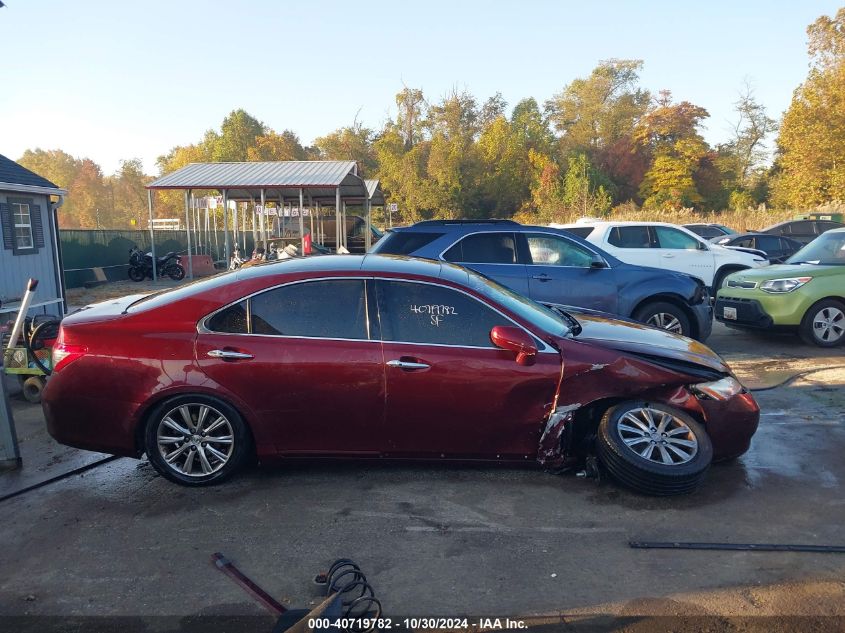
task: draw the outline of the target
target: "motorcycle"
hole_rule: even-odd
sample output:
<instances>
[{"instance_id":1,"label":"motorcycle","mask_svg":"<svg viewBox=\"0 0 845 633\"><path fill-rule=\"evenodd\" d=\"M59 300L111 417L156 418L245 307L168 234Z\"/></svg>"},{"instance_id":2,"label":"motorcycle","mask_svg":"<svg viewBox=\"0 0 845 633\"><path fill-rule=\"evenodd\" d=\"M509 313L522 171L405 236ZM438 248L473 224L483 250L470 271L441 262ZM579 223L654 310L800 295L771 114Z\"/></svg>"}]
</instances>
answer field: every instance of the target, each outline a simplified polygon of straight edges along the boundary
<instances>
[{"instance_id":1,"label":"motorcycle","mask_svg":"<svg viewBox=\"0 0 845 633\"><path fill-rule=\"evenodd\" d=\"M129 264L128 275L131 280L138 282L142 281L147 278L153 278L152 252L149 252L145 254L135 247L129 250ZM160 257L156 257L156 276L160 278L166 275L176 281L182 280L185 275L185 271L181 263L181 257L174 252L171 251Z\"/></svg>"}]
</instances>

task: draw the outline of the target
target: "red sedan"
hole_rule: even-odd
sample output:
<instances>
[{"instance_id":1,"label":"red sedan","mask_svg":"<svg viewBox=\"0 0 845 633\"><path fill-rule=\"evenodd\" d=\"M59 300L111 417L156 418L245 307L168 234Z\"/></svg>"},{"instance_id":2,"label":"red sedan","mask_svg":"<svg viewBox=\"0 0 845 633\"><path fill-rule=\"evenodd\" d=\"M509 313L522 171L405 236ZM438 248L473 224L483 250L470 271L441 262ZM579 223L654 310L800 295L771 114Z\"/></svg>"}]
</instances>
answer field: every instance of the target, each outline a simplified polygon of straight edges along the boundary
<instances>
[{"instance_id":1,"label":"red sedan","mask_svg":"<svg viewBox=\"0 0 845 633\"><path fill-rule=\"evenodd\" d=\"M718 356L701 343L637 323L537 304L469 270L446 263L387 256L323 256L275 262L218 276L148 296L132 296L87 307L65 318L53 352L55 368L43 395L49 431L62 444L137 458L144 454L164 477L185 485L210 484L230 476L252 456L264 461L278 457L395 457L536 462L557 469L577 464L593 446L606 470L623 483L647 494L687 493L698 485L712 461L745 453L758 424L759 407Z\"/></svg>"}]
</instances>

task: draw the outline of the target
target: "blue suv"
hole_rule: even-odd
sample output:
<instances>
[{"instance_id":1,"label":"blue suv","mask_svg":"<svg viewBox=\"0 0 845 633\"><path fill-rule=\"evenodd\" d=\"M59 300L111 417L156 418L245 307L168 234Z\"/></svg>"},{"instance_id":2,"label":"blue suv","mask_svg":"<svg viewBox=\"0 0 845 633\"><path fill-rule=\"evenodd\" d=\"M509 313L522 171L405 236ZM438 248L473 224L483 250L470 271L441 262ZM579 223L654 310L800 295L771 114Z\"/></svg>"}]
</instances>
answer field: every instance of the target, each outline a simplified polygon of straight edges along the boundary
<instances>
[{"instance_id":1,"label":"blue suv","mask_svg":"<svg viewBox=\"0 0 845 633\"><path fill-rule=\"evenodd\" d=\"M619 315L703 341L710 335L712 327L712 311L707 290L702 281L686 274L624 263L590 243L563 229L524 225L508 220L431 220L406 227L390 229L370 251L375 253L403 255L442 260L462 265L481 273L514 290L539 302L570 306Z\"/></svg>"}]
</instances>

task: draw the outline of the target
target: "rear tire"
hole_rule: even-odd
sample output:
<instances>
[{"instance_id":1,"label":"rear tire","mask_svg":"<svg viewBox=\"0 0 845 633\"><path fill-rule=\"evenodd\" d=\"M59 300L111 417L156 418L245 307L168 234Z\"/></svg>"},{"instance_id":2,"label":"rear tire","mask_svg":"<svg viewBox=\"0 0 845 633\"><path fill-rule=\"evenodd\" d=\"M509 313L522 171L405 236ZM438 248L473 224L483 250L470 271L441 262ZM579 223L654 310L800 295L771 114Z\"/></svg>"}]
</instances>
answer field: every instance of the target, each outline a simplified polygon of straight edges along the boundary
<instances>
[{"instance_id":1,"label":"rear tire","mask_svg":"<svg viewBox=\"0 0 845 633\"><path fill-rule=\"evenodd\" d=\"M133 267L131 266L128 271L128 275L131 281L140 282L144 280L146 276L144 270L138 267Z\"/></svg>"},{"instance_id":2,"label":"rear tire","mask_svg":"<svg viewBox=\"0 0 845 633\"><path fill-rule=\"evenodd\" d=\"M161 475L171 481L186 486L201 486L219 483L231 476L241 468L252 452L252 440L248 429L239 413L227 403L212 397L201 395L186 395L167 400L154 409L148 418L144 434L144 448L150 462Z\"/></svg>"},{"instance_id":3,"label":"rear tire","mask_svg":"<svg viewBox=\"0 0 845 633\"><path fill-rule=\"evenodd\" d=\"M827 348L834 347L845 343L845 304L834 299L826 299L818 302L809 308L802 319L799 329L799 334L803 341L809 344Z\"/></svg>"},{"instance_id":4,"label":"rear tire","mask_svg":"<svg viewBox=\"0 0 845 633\"><path fill-rule=\"evenodd\" d=\"M693 336L692 328L688 317L684 311L675 304L663 301L657 301L648 303L637 309L633 316L634 319L652 326L689 337Z\"/></svg>"},{"instance_id":5,"label":"rear tire","mask_svg":"<svg viewBox=\"0 0 845 633\"><path fill-rule=\"evenodd\" d=\"M167 270L167 274L172 280L179 281L185 278L185 271L182 265L178 264L174 264L169 266Z\"/></svg>"},{"instance_id":6,"label":"rear tire","mask_svg":"<svg viewBox=\"0 0 845 633\"><path fill-rule=\"evenodd\" d=\"M713 455L712 444L704 428L687 414L671 406L645 401L626 401L607 410L599 424L596 442L597 453L600 461L618 482L640 493L659 496L686 494L695 490L701 483L712 461Z\"/></svg>"}]
</instances>

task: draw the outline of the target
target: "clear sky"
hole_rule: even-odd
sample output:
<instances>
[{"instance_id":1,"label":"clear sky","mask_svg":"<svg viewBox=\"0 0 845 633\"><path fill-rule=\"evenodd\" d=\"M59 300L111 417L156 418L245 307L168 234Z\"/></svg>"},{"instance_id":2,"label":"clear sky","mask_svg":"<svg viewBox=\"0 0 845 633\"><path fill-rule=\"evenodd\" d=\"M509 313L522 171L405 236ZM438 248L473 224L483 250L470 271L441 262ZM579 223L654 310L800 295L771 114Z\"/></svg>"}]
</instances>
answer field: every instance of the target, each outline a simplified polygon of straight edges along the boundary
<instances>
[{"instance_id":1,"label":"clear sky","mask_svg":"<svg viewBox=\"0 0 845 633\"><path fill-rule=\"evenodd\" d=\"M155 173L155 159L175 145L196 143L207 129L217 128L228 111L241 107L277 131L294 129L304 144L357 118L374 129L395 113L394 96L404 85L423 89L428 100L436 100L453 87L469 90L481 102L499 90L511 106L530 95L542 103L576 77L587 75L600 59L633 57L645 61L640 83L650 90L670 89L677 100L688 100L710 111L705 137L712 143L726 139L733 115L732 106L746 76L773 117L779 118L807 73L806 26L822 14L833 15L842 2L819 0L598 1L484 0L349 2L243 0L6 0L0 16L0 153L16 160L26 148L60 149L96 160L110 174L124 158L141 157L148 173Z\"/></svg>"}]
</instances>

